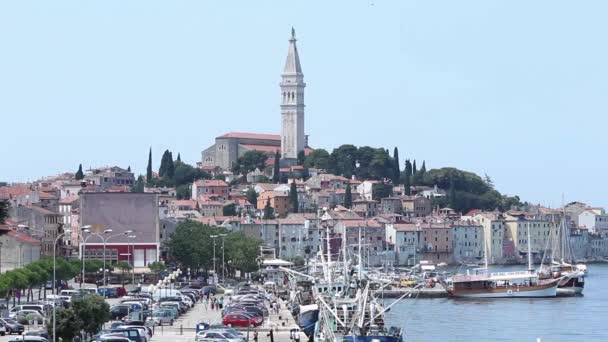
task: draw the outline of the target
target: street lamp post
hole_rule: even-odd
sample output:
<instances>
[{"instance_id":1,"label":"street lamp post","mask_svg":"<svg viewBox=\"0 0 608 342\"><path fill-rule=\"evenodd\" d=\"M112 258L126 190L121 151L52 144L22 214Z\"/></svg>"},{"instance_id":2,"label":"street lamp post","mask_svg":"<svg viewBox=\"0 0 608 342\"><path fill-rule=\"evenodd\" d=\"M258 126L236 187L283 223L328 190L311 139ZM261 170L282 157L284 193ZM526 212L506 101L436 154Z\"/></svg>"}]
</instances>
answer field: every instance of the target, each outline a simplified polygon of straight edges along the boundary
<instances>
[{"instance_id":1,"label":"street lamp post","mask_svg":"<svg viewBox=\"0 0 608 342\"><path fill-rule=\"evenodd\" d=\"M129 235L128 237L129 239L131 252L130 250L129 255L129 262L130 264L132 260L131 270L132 276L132 285L135 285L134 265L134 252L133 239L137 237L134 235Z\"/></svg>"},{"instance_id":2,"label":"street lamp post","mask_svg":"<svg viewBox=\"0 0 608 342\"><path fill-rule=\"evenodd\" d=\"M67 234L71 233L71 231L69 230L65 230L64 232L58 235L54 241L53 248L53 294L56 295L56 246L60 238ZM53 342L56 342L56 305L53 305Z\"/></svg>"},{"instance_id":3,"label":"street lamp post","mask_svg":"<svg viewBox=\"0 0 608 342\"><path fill-rule=\"evenodd\" d=\"M227 234L218 234L222 239L222 281L225 283L225 243L225 236L226 238Z\"/></svg>"},{"instance_id":4,"label":"street lamp post","mask_svg":"<svg viewBox=\"0 0 608 342\"><path fill-rule=\"evenodd\" d=\"M106 237L102 237L103 241L103 281L104 287L107 287L106 266L106 249L107 241L113 237L124 235L128 235L134 232L132 230L128 230L124 232L112 235ZM106 229L105 231L104 229L104 234L111 233L113 229ZM104 289L104 297L106 292Z\"/></svg>"},{"instance_id":5,"label":"street lamp post","mask_svg":"<svg viewBox=\"0 0 608 342\"><path fill-rule=\"evenodd\" d=\"M80 255L82 263L82 275L80 283L80 288L84 287L83 286L85 275L85 263L84 250L86 242L86 239L83 238L83 233L89 233L90 231L91 226L90 225L86 225L81 228L81 232L78 236L81 241L83 242L81 250L81 255Z\"/></svg>"},{"instance_id":6,"label":"street lamp post","mask_svg":"<svg viewBox=\"0 0 608 342\"><path fill-rule=\"evenodd\" d=\"M218 238L218 235L210 235L210 236L213 240L213 263L214 277L218 276L217 275L216 268L216 259L215 254L216 238Z\"/></svg>"}]
</instances>

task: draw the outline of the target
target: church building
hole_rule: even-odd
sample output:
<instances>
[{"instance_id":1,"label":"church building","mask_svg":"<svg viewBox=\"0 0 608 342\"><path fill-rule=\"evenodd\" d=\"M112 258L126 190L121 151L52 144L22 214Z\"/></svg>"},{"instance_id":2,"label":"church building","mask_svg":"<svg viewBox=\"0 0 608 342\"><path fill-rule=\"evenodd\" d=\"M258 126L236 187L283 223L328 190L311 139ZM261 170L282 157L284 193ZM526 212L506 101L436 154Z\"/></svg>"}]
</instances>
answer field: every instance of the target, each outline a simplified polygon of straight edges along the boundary
<instances>
[{"instance_id":1,"label":"church building","mask_svg":"<svg viewBox=\"0 0 608 342\"><path fill-rule=\"evenodd\" d=\"M209 167L218 167L222 169L231 169L239 157L249 151L261 151L273 155L279 150L281 157L281 165L295 165L299 153L303 151L307 154L312 150L307 147L307 138L305 134L304 101L304 92L305 84L296 43L295 30L292 28L286 61L281 78L280 88L281 92L281 112L282 126L281 135L252 133L232 132L216 137L215 144L203 151L200 165L204 168Z\"/></svg>"}]
</instances>

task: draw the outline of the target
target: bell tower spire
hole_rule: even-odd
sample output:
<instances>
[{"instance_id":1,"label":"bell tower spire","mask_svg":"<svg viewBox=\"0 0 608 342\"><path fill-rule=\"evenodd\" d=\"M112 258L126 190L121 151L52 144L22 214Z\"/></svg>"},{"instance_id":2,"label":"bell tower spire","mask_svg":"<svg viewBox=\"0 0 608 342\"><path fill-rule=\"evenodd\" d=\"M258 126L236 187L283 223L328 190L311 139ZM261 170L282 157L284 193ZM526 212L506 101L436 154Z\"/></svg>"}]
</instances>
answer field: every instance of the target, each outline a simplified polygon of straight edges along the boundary
<instances>
[{"instance_id":1,"label":"bell tower spire","mask_svg":"<svg viewBox=\"0 0 608 342\"><path fill-rule=\"evenodd\" d=\"M282 100L281 103L282 128L281 139L281 155L283 159L291 160L289 164L294 164L293 160L297 159L298 153L304 150L305 146L304 121L304 92L305 84L296 43L295 33L295 29L292 27L287 56L281 79L280 87Z\"/></svg>"}]
</instances>

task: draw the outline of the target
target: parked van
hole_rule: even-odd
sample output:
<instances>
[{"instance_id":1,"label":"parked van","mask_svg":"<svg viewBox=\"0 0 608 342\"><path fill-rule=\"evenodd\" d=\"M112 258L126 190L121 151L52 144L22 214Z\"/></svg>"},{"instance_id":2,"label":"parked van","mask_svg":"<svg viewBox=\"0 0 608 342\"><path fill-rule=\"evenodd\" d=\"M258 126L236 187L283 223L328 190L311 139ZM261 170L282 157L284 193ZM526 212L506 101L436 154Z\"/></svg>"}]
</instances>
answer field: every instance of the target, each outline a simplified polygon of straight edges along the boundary
<instances>
[{"instance_id":1,"label":"parked van","mask_svg":"<svg viewBox=\"0 0 608 342\"><path fill-rule=\"evenodd\" d=\"M17 305L9 310L9 315L24 310L33 310L37 311L42 315L46 314L45 309L45 305L41 304L25 304L21 305Z\"/></svg>"}]
</instances>

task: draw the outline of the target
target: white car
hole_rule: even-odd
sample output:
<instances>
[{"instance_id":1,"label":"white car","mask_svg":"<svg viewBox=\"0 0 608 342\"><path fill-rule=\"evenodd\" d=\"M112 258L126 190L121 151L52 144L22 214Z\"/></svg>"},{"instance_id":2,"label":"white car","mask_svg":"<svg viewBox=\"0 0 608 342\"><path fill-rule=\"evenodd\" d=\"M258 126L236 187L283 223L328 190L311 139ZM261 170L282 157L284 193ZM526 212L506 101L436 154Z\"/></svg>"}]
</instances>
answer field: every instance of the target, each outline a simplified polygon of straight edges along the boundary
<instances>
[{"instance_id":1,"label":"white car","mask_svg":"<svg viewBox=\"0 0 608 342\"><path fill-rule=\"evenodd\" d=\"M226 331L212 330L208 331L201 331L196 335L195 342L210 341L220 341L239 342L243 342L242 338L231 333Z\"/></svg>"}]
</instances>

